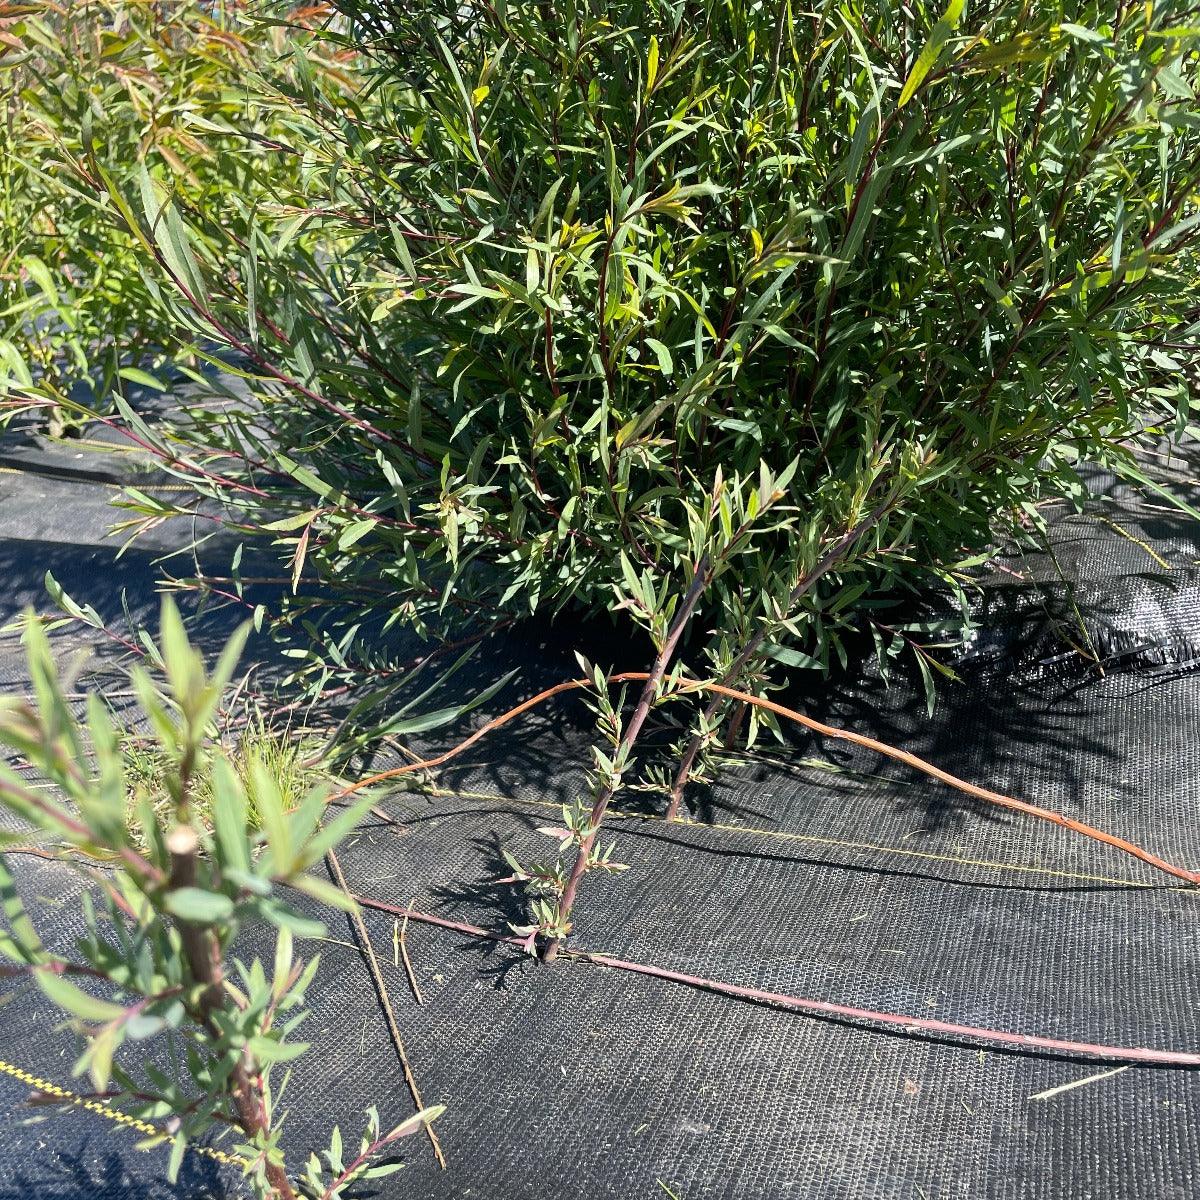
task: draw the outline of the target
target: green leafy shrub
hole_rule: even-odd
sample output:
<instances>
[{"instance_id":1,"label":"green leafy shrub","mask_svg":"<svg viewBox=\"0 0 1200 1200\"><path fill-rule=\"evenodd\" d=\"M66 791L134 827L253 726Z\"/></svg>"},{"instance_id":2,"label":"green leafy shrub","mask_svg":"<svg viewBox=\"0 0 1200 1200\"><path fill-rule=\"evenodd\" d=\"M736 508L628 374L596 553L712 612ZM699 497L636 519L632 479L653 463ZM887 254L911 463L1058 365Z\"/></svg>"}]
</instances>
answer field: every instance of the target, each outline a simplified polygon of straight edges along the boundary
<instances>
[{"instance_id":1,"label":"green leafy shrub","mask_svg":"<svg viewBox=\"0 0 1200 1200\"><path fill-rule=\"evenodd\" d=\"M107 193L145 245L147 288L188 332L236 355L254 400L195 411L189 456L140 426L137 433L183 476L286 549L295 597L276 617L315 636L297 671L319 695L374 680L378 700L400 668L377 644L380 629L400 622L447 640L520 612L611 609L648 633L655 663L639 702L603 760L556 926L560 933L606 806L670 664L681 654L714 678L761 692L778 666L826 666L843 655L846 628L868 625L886 653L905 636L878 620L877 607L901 586L937 580L957 590L998 532L1036 516L1040 499L1083 495L1077 466L1086 457L1135 476L1131 439L1186 429L1191 409L1178 368L1194 346L1200 148L1194 92L1198 32L1186 7L1037 3L861 6L830 0L805 8L746 0L552 0L437 5L416 0L340 0L320 36L330 53L359 55L362 86L305 69L255 78L256 111L270 112L276 155L299 168L287 203L267 212L247 200L232 221L184 206L168 164L149 154L140 188ZM672 785L673 803L724 719L719 700L699 712ZM312 575L333 586L352 614L341 624L299 584ZM136 500L148 521L171 515L170 503ZM915 664L931 682L937 659L915 643Z\"/></svg>"},{"instance_id":2,"label":"green leafy shrub","mask_svg":"<svg viewBox=\"0 0 1200 1200\"><path fill-rule=\"evenodd\" d=\"M50 432L58 434L82 424L67 395L104 407L111 388L127 382L157 386L154 373L182 350L180 366L196 365L196 355L178 338L179 312L153 294L157 286L139 270L142 245L105 192L138 188L138 163L152 156L185 213L200 213L237 237L237 218L287 185L290 162L279 158L268 171L261 147L272 132L242 85L247 70L295 52L282 35L248 24L242 3L175 0L155 5L118 0L40 1L11 7L0 74L6 116L0 132L0 392L36 386L51 408Z\"/></svg>"},{"instance_id":3,"label":"green leafy shrub","mask_svg":"<svg viewBox=\"0 0 1200 1200\"><path fill-rule=\"evenodd\" d=\"M215 1127L230 1129L258 1196L289 1200L297 1194L284 1163L272 1074L308 1049L295 1036L307 1013L305 998L318 964L295 956L295 939L322 935L325 928L289 904L284 884L342 909L353 903L328 882L306 873L356 825L368 801L349 807L325 824L327 790L316 786L289 812L275 777L260 760L249 765L245 783L228 759L210 744L209 730L245 638L245 629L228 644L211 676L187 641L177 610L168 600L163 606L161 652L170 691L161 694L140 667L131 678L157 741L170 804L156 806L144 793L131 820L126 801L130 786L121 737L98 696L90 695L83 723L64 699L45 634L31 617L26 633L36 703L13 697L0 698L0 745L38 769L40 781L0 762L0 803L26 826L7 842L41 837L64 849L64 861L79 865L87 882L80 895L84 932L69 958L44 946L0 855L0 889L8 931L0 933L0 953L14 964L9 972L28 972L49 999L69 1016L86 1043L76 1071L88 1073L98 1091L141 1120L164 1122L162 1140L171 1140L170 1175L174 1178L188 1143ZM314 1158L301 1177L306 1195L335 1200L350 1183L395 1169L372 1163L395 1140L419 1129L440 1111L430 1108L385 1134L372 1110L361 1154L346 1165L336 1128L324 1165ZM275 927L274 966L237 957L238 932L253 923ZM172 1067L168 1072L149 1060L130 1062L130 1044L151 1037L165 1037ZM213 828L197 821L197 782L203 779Z\"/></svg>"},{"instance_id":4,"label":"green leafy shrub","mask_svg":"<svg viewBox=\"0 0 1200 1200\"><path fill-rule=\"evenodd\" d=\"M1145 429L1183 428L1190 413L1174 344L1189 345L1196 300L1194 187L1200 162L1193 95L1196 37L1170 5L1107 14L1046 3L903 10L696 2L437 5L344 0L328 42L361 50L371 65L365 89L258 81L304 170L294 215L245 215L246 245L200 214L195 224L155 181L168 175L152 158L142 236L158 235L151 278L170 286L204 334L246 356L262 406L206 417L202 444L245 456L227 482L199 480L290 547L296 578L308 570L345 588L359 607L438 632L497 613L564 606L619 607L660 645L702 559L708 561L692 624L716 674L754 681L765 660L825 664L840 653L842 629L882 592L909 578L959 580L965 561L1044 496L1079 496L1081 457L1133 471L1127 439Z\"/></svg>"}]
</instances>

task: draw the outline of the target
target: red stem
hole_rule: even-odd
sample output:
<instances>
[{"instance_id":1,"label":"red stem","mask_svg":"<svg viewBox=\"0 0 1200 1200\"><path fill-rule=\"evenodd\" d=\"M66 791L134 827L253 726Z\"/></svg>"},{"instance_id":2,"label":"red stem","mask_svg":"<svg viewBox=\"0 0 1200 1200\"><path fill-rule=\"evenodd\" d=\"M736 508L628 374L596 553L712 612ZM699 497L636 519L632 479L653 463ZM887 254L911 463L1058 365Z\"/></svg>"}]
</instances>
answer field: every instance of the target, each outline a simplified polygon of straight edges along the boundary
<instances>
[{"instance_id":1,"label":"red stem","mask_svg":"<svg viewBox=\"0 0 1200 1200\"><path fill-rule=\"evenodd\" d=\"M599 789L593 803L589 818L589 831L580 842L575 860L558 903L556 925L565 934L568 929L577 891L589 865L602 822L629 755L654 702L666 669L673 657L683 632L711 578L711 566L707 555L702 555L696 565L692 581L649 673L645 675L645 682L634 711L623 733L615 759L617 766L615 777ZM543 956L545 962L552 962L557 953L561 938L555 938L545 944Z\"/></svg>"},{"instance_id":2,"label":"red stem","mask_svg":"<svg viewBox=\"0 0 1200 1200\"><path fill-rule=\"evenodd\" d=\"M636 973L743 1000L799 1012L817 1018L830 1018L873 1027L894 1028L902 1032L954 1038L958 1041L1012 1047L1019 1050L1036 1051L1110 1061L1169 1066L1200 1067L1200 1054L1076 1041L961 1024L930 1018L857 1007L736 985L602 954L564 949L560 952L566 957L599 966ZM460 933L522 947L525 939L494 933L483 928L354 894L352 898L360 905Z\"/></svg>"},{"instance_id":3,"label":"red stem","mask_svg":"<svg viewBox=\"0 0 1200 1200\"><path fill-rule=\"evenodd\" d=\"M826 725L773 701L712 682L695 681L682 683L677 694L708 691L770 711L824 736L848 741L893 759L978 799L1053 823L1122 851L1165 873L1195 885L1200 884L1200 872L1177 866L1126 840L1061 814L970 783L939 768L919 757L867 736ZM592 679L578 679L555 685L490 721L450 750L434 758L412 763L370 776L333 794L329 802L337 801L370 785L387 779L438 766L459 755L490 732L508 723L522 713L563 692L595 687ZM609 676L608 683L648 681L651 675L644 672L624 672Z\"/></svg>"}]
</instances>

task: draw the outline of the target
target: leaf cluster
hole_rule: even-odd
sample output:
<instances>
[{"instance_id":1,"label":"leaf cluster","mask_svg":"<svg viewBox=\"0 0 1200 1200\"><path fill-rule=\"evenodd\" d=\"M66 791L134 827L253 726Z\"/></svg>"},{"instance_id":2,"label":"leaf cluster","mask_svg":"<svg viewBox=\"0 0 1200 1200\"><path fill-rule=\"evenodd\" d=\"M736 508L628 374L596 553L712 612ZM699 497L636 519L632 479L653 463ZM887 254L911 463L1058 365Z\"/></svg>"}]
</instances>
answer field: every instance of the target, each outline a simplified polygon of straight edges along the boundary
<instances>
[{"instance_id":1,"label":"leaf cluster","mask_svg":"<svg viewBox=\"0 0 1200 1200\"><path fill-rule=\"evenodd\" d=\"M103 189L134 186L140 162L153 158L184 211L204 214L238 237L239 220L257 204L271 202L286 183L285 159L264 172L263 147L270 144L270 124L260 119L243 80L252 62L268 63L289 52L282 35L256 40L241 3L180 0L149 4L117 0L42 1L18 6L0 31L0 94L5 102L0 144L0 394L27 394L34 386L51 418L45 423L54 435L81 430L85 416L77 406L110 409L109 395L130 385L161 391L171 365L194 366L197 358L177 338L177 315L139 268L141 245Z\"/></svg>"},{"instance_id":2,"label":"leaf cluster","mask_svg":"<svg viewBox=\"0 0 1200 1200\"><path fill-rule=\"evenodd\" d=\"M258 116L278 130L286 202L233 221L186 207L167 163L149 152L136 189L105 180L104 192L142 244L141 272L176 319L176 336L223 346L250 401L197 408L173 470L228 506L239 528L271 539L288 558L293 595L269 616L310 639L296 672L318 694L371 679L375 701L403 671L381 636L400 624L448 641L524 613L570 608L620 613L661 642L700 562L714 564L683 645L719 677L765 688L778 666L826 666L846 658L845 637L904 588L935 581L959 592L997 532L1037 519L1042 500L1083 495L1082 459L1132 474L1135 440L1188 429L1191 403L1181 372L1196 347L1199 140L1195 99L1197 31L1184 5L1066 7L1052 0L867 6L828 0L806 9L740 0L572 0L443 4L345 0L289 68L248 77ZM914 661L931 682L933 651L913 638ZM170 502L133 503L148 521L171 516ZM317 72L313 61L353 62L352 73ZM217 123L233 138L243 118L225 113Z\"/></svg>"},{"instance_id":3,"label":"leaf cluster","mask_svg":"<svg viewBox=\"0 0 1200 1200\"><path fill-rule=\"evenodd\" d=\"M327 788L315 786L291 809L285 804L277 780L262 761L250 762L246 781L210 740L213 721L245 639L246 628L229 642L210 674L188 640L175 605L165 600L157 655L167 687L158 689L147 670L136 668L131 680L158 746L170 807L155 806L143 792L130 818L122 735L97 695L89 695L82 721L64 695L45 634L32 616L25 626L34 698L0 698L0 745L36 768L37 777L0 764L0 803L24 825L5 840L48 839L84 872L89 885L81 894L83 933L68 956L45 947L0 855L0 879L7 929L0 937L0 953L31 975L46 996L69 1015L86 1042L75 1072L88 1072L98 1092L115 1095L143 1120L168 1122L174 1174L187 1144L216 1125L236 1131L235 1152L243 1156L263 1194L281 1195L271 1171L281 1168L280 1119L271 1119L288 1081L273 1085L272 1072L308 1049L296 1036L319 960L296 957L295 940L323 936L325 925L298 911L289 895L299 891L338 909L351 905L344 893L308 871L356 825L369 799L343 809L327 820ZM237 957L236 939L249 923L275 929L274 962ZM118 1057L126 1043L165 1038L166 1062L123 1065ZM212 827L194 823L193 789L200 776L206 780Z\"/></svg>"}]
</instances>

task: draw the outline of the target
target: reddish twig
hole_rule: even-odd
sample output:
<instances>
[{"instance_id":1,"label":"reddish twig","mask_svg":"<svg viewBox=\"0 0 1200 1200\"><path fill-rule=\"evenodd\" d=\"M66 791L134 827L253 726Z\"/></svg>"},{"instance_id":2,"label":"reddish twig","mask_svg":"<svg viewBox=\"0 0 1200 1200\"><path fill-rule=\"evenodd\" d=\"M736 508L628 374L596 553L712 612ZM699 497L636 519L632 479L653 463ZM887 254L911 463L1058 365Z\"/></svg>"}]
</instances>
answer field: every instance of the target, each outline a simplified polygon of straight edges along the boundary
<instances>
[{"instance_id":1,"label":"reddish twig","mask_svg":"<svg viewBox=\"0 0 1200 1200\"><path fill-rule=\"evenodd\" d=\"M617 769L612 778L597 790L590 812L587 832L579 842L575 859L558 902L555 926L560 934L547 942L543 948L544 960L552 962L569 927L575 898L582 879L592 862L592 855L607 808L620 781L620 774L658 695L658 690L687 624L711 578L711 566L707 555L703 555L696 564L692 580L668 631L650 672L644 676L644 684L633 713L623 732L614 761Z\"/></svg>"},{"instance_id":2,"label":"reddish twig","mask_svg":"<svg viewBox=\"0 0 1200 1200\"><path fill-rule=\"evenodd\" d=\"M1110 1061L1185 1067L1200 1067L1200 1054L1076 1041L961 1024L930 1018L863 1008L746 987L601 954L564 948L559 954L581 962L631 972L754 1003L799 1012L812 1017L851 1022L860 1026L879 1027L904 1033L947 1038L960 1042ZM523 947L527 939L496 933L467 923L455 921L351 893L353 899L360 905L471 936Z\"/></svg>"},{"instance_id":3,"label":"reddish twig","mask_svg":"<svg viewBox=\"0 0 1200 1200\"><path fill-rule=\"evenodd\" d=\"M1054 811L973 784L939 768L920 757L867 736L827 725L778 703L713 682L684 681L672 695L680 695L692 692L710 692L769 711L803 726L822 736L847 741L895 760L977 799L1055 824L1126 853L1165 873L1194 885L1200 883L1200 872L1178 866L1126 840ZM549 699L565 692L593 687L594 680L577 679L561 683L541 692L488 722L467 738L441 755L372 775L335 793L331 800L339 800L368 786L402 775L439 766L461 754L488 734ZM652 677L648 672L623 672L609 676L608 683L647 681Z\"/></svg>"}]
</instances>

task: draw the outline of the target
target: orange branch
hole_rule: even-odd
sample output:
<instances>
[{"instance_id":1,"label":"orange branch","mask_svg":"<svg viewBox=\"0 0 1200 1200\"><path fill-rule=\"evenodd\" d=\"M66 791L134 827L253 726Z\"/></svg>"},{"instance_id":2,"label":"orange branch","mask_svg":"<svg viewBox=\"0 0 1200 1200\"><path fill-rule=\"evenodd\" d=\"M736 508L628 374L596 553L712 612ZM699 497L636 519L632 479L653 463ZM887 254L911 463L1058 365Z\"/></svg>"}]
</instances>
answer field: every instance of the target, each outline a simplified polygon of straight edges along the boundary
<instances>
[{"instance_id":1,"label":"orange branch","mask_svg":"<svg viewBox=\"0 0 1200 1200\"><path fill-rule=\"evenodd\" d=\"M784 705L715 682L685 681L667 696L676 696L694 692L714 693L768 711L802 726L824 737L839 739L861 746L906 765L974 798L1055 824L1126 853L1163 872L1192 884L1200 884L1200 872L1177 866L1126 840L1059 813L968 782L915 755L867 736L824 724ZM591 679L574 679L548 688L487 722L467 738L440 755L375 774L345 788L331 797L331 802L340 800L364 788L390 779L439 766L458 756L492 732L559 694L595 686ZM650 677L648 672L623 672L609 676L608 683L644 682Z\"/></svg>"}]
</instances>

